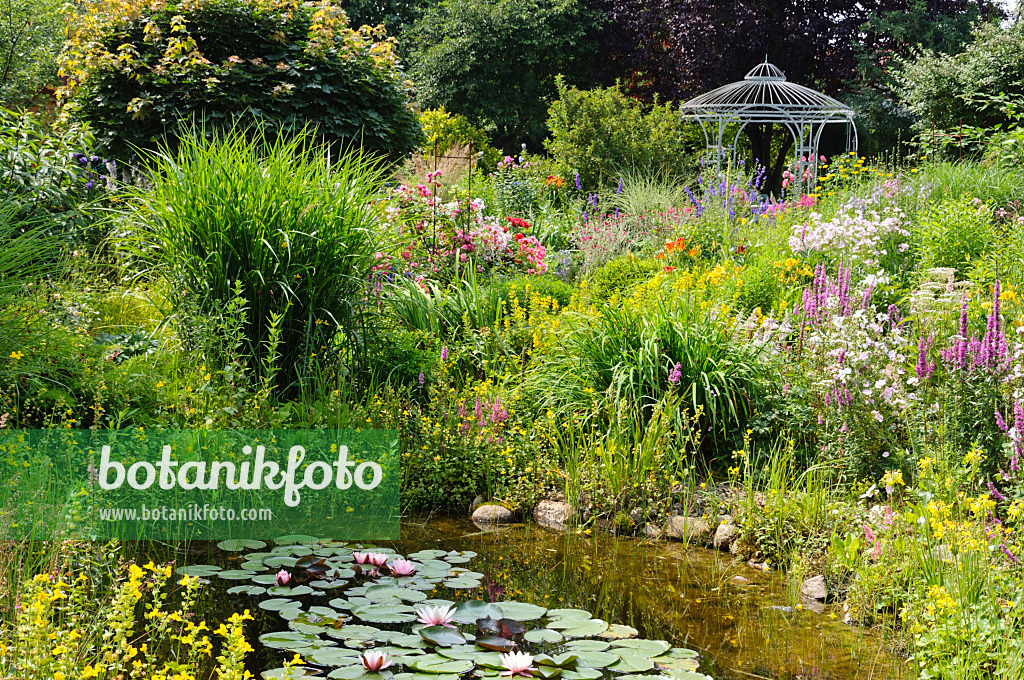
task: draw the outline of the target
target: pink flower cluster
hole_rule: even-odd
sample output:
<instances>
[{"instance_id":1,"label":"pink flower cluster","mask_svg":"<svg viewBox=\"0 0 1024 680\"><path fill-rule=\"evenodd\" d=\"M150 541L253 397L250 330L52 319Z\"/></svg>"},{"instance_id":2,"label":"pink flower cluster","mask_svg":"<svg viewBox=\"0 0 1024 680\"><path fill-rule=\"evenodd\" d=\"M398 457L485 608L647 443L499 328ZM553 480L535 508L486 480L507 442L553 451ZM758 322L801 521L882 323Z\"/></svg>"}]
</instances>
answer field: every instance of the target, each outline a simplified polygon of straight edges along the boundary
<instances>
[{"instance_id":1,"label":"pink flower cluster","mask_svg":"<svg viewBox=\"0 0 1024 680\"><path fill-rule=\"evenodd\" d=\"M877 267L885 256L908 251L910 233L903 225L903 215L898 209L888 209L882 215L848 205L839 211L831 221L823 222L819 213L812 213L807 223L796 227L788 242L794 252L826 252L861 263L869 269Z\"/></svg>"}]
</instances>

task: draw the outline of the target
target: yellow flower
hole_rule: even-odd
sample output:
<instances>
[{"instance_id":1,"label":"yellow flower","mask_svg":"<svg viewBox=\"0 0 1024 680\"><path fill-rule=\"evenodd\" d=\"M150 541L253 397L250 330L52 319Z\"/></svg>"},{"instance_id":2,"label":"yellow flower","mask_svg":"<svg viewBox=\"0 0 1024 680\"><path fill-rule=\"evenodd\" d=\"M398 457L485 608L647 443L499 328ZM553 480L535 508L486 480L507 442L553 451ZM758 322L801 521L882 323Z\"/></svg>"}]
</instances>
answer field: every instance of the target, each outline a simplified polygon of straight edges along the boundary
<instances>
[{"instance_id":1,"label":"yellow flower","mask_svg":"<svg viewBox=\"0 0 1024 680\"><path fill-rule=\"evenodd\" d=\"M90 665L85 666L80 677L83 680L90 678L97 678L103 669L101 665L98 664L94 666Z\"/></svg>"},{"instance_id":2,"label":"yellow flower","mask_svg":"<svg viewBox=\"0 0 1024 680\"><path fill-rule=\"evenodd\" d=\"M21 351L11 352L10 358L17 360L19 360L23 357L23 353L19 352Z\"/></svg>"}]
</instances>

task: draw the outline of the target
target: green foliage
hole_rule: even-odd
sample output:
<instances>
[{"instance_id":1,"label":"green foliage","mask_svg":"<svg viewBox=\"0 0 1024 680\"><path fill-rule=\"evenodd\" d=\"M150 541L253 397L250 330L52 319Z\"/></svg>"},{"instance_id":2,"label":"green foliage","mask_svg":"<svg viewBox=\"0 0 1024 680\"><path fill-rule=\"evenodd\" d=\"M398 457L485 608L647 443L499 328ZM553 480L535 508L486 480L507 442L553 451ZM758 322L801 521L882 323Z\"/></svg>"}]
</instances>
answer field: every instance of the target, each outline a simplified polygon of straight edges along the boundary
<instances>
[{"instance_id":1,"label":"green foliage","mask_svg":"<svg viewBox=\"0 0 1024 680\"><path fill-rule=\"evenodd\" d=\"M149 158L152 188L137 190L136 220L144 227L137 248L140 255L152 258L170 285L170 300L176 309L217 317L229 300L241 295L247 301L242 352L255 365L265 356L273 319L278 318L281 355L274 364L281 377L280 387L289 388L337 350L334 341L339 329L352 333L359 317L364 288L376 248L373 226L379 218L372 204L385 176L378 165L359 155L346 155L333 162L308 133L264 147L236 129L209 140L194 133L181 138L178 149Z\"/></svg>"},{"instance_id":2,"label":"green foliage","mask_svg":"<svg viewBox=\"0 0 1024 680\"><path fill-rule=\"evenodd\" d=\"M974 100L978 97L1002 92L1015 95L1024 94L1024 24L1018 22L1004 26L993 23L981 23L974 31L974 41L959 54L951 55L927 50L901 62L901 68L897 74L903 102L918 118L918 129L927 137L932 124L942 130L952 130L962 125L988 126L1002 122L997 111L987 110Z\"/></svg>"},{"instance_id":3,"label":"green foliage","mask_svg":"<svg viewBox=\"0 0 1024 680\"><path fill-rule=\"evenodd\" d=\"M435 109L430 109L422 112L418 117L426 135L426 141L423 147L423 154L429 158L435 153L435 143L437 156L442 156L455 149L471 146L474 155L479 154L478 166L486 172L493 171L501 159L500 151L491 146L487 135L481 130L470 123L464 116L450 113L442 107Z\"/></svg>"},{"instance_id":4,"label":"green foliage","mask_svg":"<svg viewBox=\"0 0 1024 680\"><path fill-rule=\"evenodd\" d=\"M919 172L913 176L913 182L916 193L937 202L947 199L958 200L976 198L987 204L998 206L1005 206L1015 201L1024 200L1024 169L994 164L983 164L968 162L947 163L935 162L922 165Z\"/></svg>"},{"instance_id":5,"label":"green foliage","mask_svg":"<svg viewBox=\"0 0 1024 680\"><path fill-rule=\"evenodd\" d=\"M955 267L961 276L969 272L976 262L992 248L996 241L996 232L992 222L991 210L978 199L963 198L956 200L947 200L932 206L919 216L914 231L920 245L921 257L921 266L925 268L942 267Z\"/></svg>"},{"instance_id":6,"label":"green foliage","mask_svg":"<svg viewBox=\"0 0 1024 680\"><path fill-rule=\"evenodd\" d=\"M63 66L70 79L63 92L69 117L92 123L102 145L121 157L128 157L136 147L154 149L161 141L171 143L183 125L194 124L211 132L240 121L259 123L266 134L295 131L310 123L333 149L354 145L395 158L406 155L421 145L422 131L409 102L410 87L396 61L392 44L376 32L351 30L343 11L331 1L317 6L289 0L283 5L263 0L220 0L148 2L122 0L116 3L90 3L71 32Z\"/></svg>"},{"instance_id":7,"label":"green foliage","mask_svg":"<svg viewBox=\"0 0 1024 680\"><path fill-rule=\"evenodd\" d=\"M62 35L61 4L55 0L0 0L0 107L15 108L38 103L45 88L55 84L57 79L57 58L60 48Z\"/></svg>"},{"instance_id":8,"label":"green foliage","mask_svg":"<svg viewBox=\"0 0 1024 680\"><path fill-rule=\"evenodd\" d=\"M466 118L486 131L499 147L509 152L526 142L531 148L538 148L547 131L545 125L547 103L556 93L555 76L562 73L571 83L587 82L595 50L592 35L598 25L600 15L578 0L445 0L430 8L415 25L410 57L410 71L418 87L418 98L424 107L443 107Z\"/></svg>"},{"instance_id":9,"label":"green foliage","mask_svg":"<svg viewBox=\"0 0 1024 680\"><path fill-rule=\"evenodd\" d=\"M606 263L590 272L587 279L587 294L593 299L599 301L608 301L614 294L623 297L635 286L648 280L662 269L661 263L655 259L635 257L632 253Z\"/></svg>"},{"instance_id":10,"label":"green foliage","mask_svg":"<svg viewBox=\"0 0 1024 680\"><path fill-rule=\"evenodd\" d=\"M564 176L571 177L578 171L584 188L615 185L624 174L655 174L674 179L685 174L689 165L687 154L686 127L679 115L668 102L654 105L646 111L641 103L626 96L618 87L579 90L560 79L557 83L558 98L549 109L548 125L551 131L551 139L544 144L557 162Z\"/></svg>"},{"instance_id":11,"label":"green foliage","mask_svg":"<svg viewBox=\"0 0 1024 680\"><path fill-rule=\"evenodd\" d=\"M495 281L492 285L498 297L506 306L506 313L511 311L509 307L511 300L516 299L520 307L527 308L529 292L552 298L561 309L568 305L574 293L574 287L552 275L543 275L541 276L523 276L512 279Z\"/></svg>"}]
</instances>

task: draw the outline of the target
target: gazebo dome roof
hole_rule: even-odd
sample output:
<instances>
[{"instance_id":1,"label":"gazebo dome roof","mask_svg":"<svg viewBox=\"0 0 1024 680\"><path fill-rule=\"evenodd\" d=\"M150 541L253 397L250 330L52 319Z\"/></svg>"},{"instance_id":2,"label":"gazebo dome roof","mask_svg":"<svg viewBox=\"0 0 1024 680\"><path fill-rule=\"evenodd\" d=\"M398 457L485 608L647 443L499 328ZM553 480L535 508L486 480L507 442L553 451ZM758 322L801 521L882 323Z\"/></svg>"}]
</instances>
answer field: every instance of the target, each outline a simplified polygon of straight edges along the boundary
<instances>
[{"instance_id":1,"label":"gazebo dome roof","mask_svg":"<svg viewBox=\"0 0 1024 680\"><path fill-rule=\"evenodd\" d=\"M853 110L835 99L807 87L788 81L782 71L766 60L749 71L743 80L723 86L698 96L681 105L680 110L686 116L705 118L712 117L740 117L751 122L768 122L772 120L781 122L820 121L837 118L845 120L853 116Z\"/></svg>"}]
</instances>

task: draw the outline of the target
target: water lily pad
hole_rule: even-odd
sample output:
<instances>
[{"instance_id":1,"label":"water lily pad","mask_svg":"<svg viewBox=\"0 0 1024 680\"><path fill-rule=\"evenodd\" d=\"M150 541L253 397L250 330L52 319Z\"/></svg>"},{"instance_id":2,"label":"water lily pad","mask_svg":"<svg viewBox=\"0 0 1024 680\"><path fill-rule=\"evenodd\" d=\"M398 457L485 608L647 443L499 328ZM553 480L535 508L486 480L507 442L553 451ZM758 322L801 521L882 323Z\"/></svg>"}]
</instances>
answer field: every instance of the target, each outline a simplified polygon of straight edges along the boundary
<instances>
[{"instance_id":1,"label":"water lily pad","mask_svg":"<svg viewBox=\"0 0 1024 680\"><path fill-rule=\"evenodd\" d=\"M444 581L442 585L455 589L474 589L481 586L481 581L476 579L468 578L452 578Z\"/></svg>"},{"instance_id":2,"label":"water lily pad","mask_svg":"<svg viewBox=\"0 0 1024 680\"><path fill-rule=\"evenodd\" d=\"M266 567L262 561L263 560L251 560L243 562L239 565L240 569L252 571L256 572L261 571Z\"/></svg>"},{"instance_id":3,"label":"water lily pad","mask_svg":"<svg viewBox=\"0 0 1024 680\"><path fill-rule=\"evenodd\" d=\"M545 643L556 643L561 641L564 637L558 632L553 630L541 628L537 628L526 632L523 639L534 644Z\"/></svg>"},{"instance_id":4,"label":"water lily pad","mask_svg":"<svg viewBox=\"0 0 1024 680\"><path fill-rule=\"evenodd\" d=\"M428 598L426 595L420 591L396 586L386 585L374 585L367 588L364 595L370 600L374 602L379 602L390 599L402 600L408 602L420 602Z\"/></svg>"},{"instance_id":5,"label":"water lily pad","mask_svg":"<svg viewBox=\"0 0 1024 680\"><path fill-rule=\"evenodd\" d=\"M279 611L278 615L288 622L298 618L304 613L298 603L295 603L295 605L291 607L287 607Z\"/></svg>"},{"instance_id":6,"label":"water lily pad","mask_svg":"<svg viewBox=\"0 0 1024 680\"><path fill-rule=\"evenodd\" d=\"M310 594L315 592L314 589L306 585L293 586L295 587L283 586L276 586L269 588L267 592L272 595L282 597L298 597Z\"/></svg>"},{"instance_id":7,"label":"water lily pad","mask_svg":"<svg viewBox=\"0 0 1024 680\"><path fill-rule=\"evenodd\" d=\"M478 636L475 642L475 644L488 650L506 653L512 651L515 647L515 643L511 640L505 638L494 636Z\"/></svg>"},{"instance_id":8,"label":"water lily pad","mask_svg":"<svg viewBox=\"0 0 1024 680\"><path fill-rule=\"evenodd\" d=\"M492 603L488 603L478 600L470 600L459 603L456 607L454 621L461 624L475 624L477 619L489 617L499 619L504 617L504 613L500 606Z\"/></svg>"},{"instance_id":9,"label":"water lily pad","mask_svg":"<svg viewBox=\"0 0 1024 680\"><path fill-rule=\"evenodd\" d=\"M642 656L652 657L661 655L669 651L671 647L669 643L662 640L634 639L626 639L622 640L616 640L611 643L611 647L627 650L631 653L636 654L643 652Z\"/></svg>"},{"instance_id":10,"label":"water lily pad","mask_svg":"<svg viewBox=\"0 0 1024 680\"><path fill-rule=\"evenodd\" d=\"M532 604L513 601L503 601L496 604L501 608L506 618L510 618L519 621L533 621L541 618L548 612L545 608Z\"/></svg>"},{"instance_id":11,"label":"water lily pad","mask_svg":"<svg viewBox=\"0 0 1024 680\"><path fill-rule=\"evenodd\" d=\"M375 672L367 671L361 664L340 667L328 674L328 678L347 680L353 680L364 677L368 680L388 680L393 677L391 671L387 669Z\"/></svg>"},{"instance_id":12,"label":"water lily pad","mask_svg":"<svg viewBox=\"0 0 1024 680\"><path fill-rule=\"evenodd\" d=\"M275 569L283 567L294 567L298 559L297 557L288 555L276 555L265 559L264 563L267 567Z\"/></svg>"},{"instance_id":13,"label":"water lily pad","mask_svg":"<svg viewBox=\"0 0 1024 680\"><path fill-rule=\"evenodd\" d=\"M324 590L340 588L348 584L346 580L333 580L329 581L323 580L316 580L309 583L311 587Z\"/></svg>"},{"instance_id":14,"label":"water lily pad","mask_svg":"<svg viewBox=\"0 0 1024 680\"><path fill-rule=\"evenodd\" d=\"M360 652L356 650L340 647L326 647L308 652L304 656L305 659L316 664L326 666L346 666L355 663L359 663Z\"/></svg>"},{"instance_id":15,"label":"water lily pad","mask_svg":"<svg viewBox=\"0 0 1024 680\"><path fill-rule=\"evenodd\" d=\"M259 638L260 643L267 647L277 649L282 649L292 651L306 648L323 646L323 641L316 635L294 631L282 631L263 634Z\"/></svg>"},{"instance_id":16,"label":"water lily pad","mask_svg":"<svg viewBox=\"0 0 1024 680\"><path fill-rule=\"evenodd\" d=\"M577 659L576 663L580 667L601 669L618 662L621 659L616 655L605 652L593 651L595 652L585 652L581 651L576 653Z\"/></svg>"},{"instance_id":17,"label":"water lily pad","mask_svg":"<svg viewBox=\"0 0 1024 680\"><path fill-rule=\"evenodd\" d=\"M584 640L573 640L566 644L566 648L576 651L604 651L609 649L610 645L608 642L597 640Z\"/></svg>"},{"instance_id":18,"label":"water lily pad","mask_svg":"<svg viewBox=\"0 0 1024 680\"><path fill-rule=\"evenodd\" d=\"M496 652L479 650L474 647L461 646L463 647L444 648L446 649L438 648L436 653L446 658L455 659L467 659L471 660L479 667L491 668L493 669L504 670L504 666L501 661L501 655Z\"/></svg>"},{"instance_id":19,"label":"water lily pad","mask_svg":"<svg viewBox=\"0 0 1024 680\"><path fill-rule=\"evenodd\" d=\"M608 624L604 621L600 619L558 619L553 621L549 622L548 627L552 629L561 631L564 636L569 637L590 637L599 635L608 629Z\"/></svg>"},{"instance_id":20,"label":"water lily pad","mask_svg":"<svg viewBox=\"0 0 1024 680\"><path fill-rule=\"evenodd\" d=\"M227 594L240 595L245 595L256 596L264 594L266 591L265 587L259 586L239 585L241 586L235 586L227 590Z\"/></svg>"},{"instance_id":21,"label":"water lily pad","mask_svg":"<svg viewBox=\"0 0 1024 680\"><path fill-rule=\"evenodd\" d=\"M206 577L214 575L223 570L218 566L198 564L200 565L193 565L183 566L176 569L174 573L195 577Z\"/></svg>"},{"instance_id":22,"label":"water lily pad","mask_svg":"<svg viewBox=\"0 0 1024 680\"><path fill-rule=\"evenodd\" d=\"M350 625L346 624L339 628L331 628L326 630L327 635L330 637L343 640L348 639L354 639L371 640L381 630L375 627L355 624Z\"/></svg>"},{"instance_id":23,"label":"water lily pad","mask_svg":"<svg viewBox=\"0 0 1024 680\"><path fill-rule=\"evenodd\" d=\"M559 609L552 609L547 612L547 616L552 619L568 620L569 619L588 619L592 618L591 613L585 610L561 608Z\"/></svg>"},{"instance_id":24,"label":"water lily pad","mask_svg":"<svg viewBox=\"0 0 1024 680\"><path fill-rule=\"evenodd\" d=\"M444 626L427 626L419 629L419 635L428 643L435 646L444 647L450 647L454 645L461 645L466 644L466 639L462 632L455 628L451 628ZM455 672L453 671L444 671L447 672Z\"/></svg>"},{"instance_id":25,"label":"water lily pad","mask_svg":"<svg viewBox=\"0 0 1024 680\"><path fill-rule=\"evenodd\" d=\"M265 585L276 585L277 581L277 578L275 574L258 574L249 579L255 583Z\"/></svg>"},{"instance_id":26,"label":"water lily pad","mask_svg":"<svg viewBox=\"0 0 1024 680\"><path fill-rule=\"evenodd\" d=\"M353 614L364 621L371 623L390 624L411 622L416 620L417 616L414 609L406 605L386 603L387 604L372 604L351 609Z\"/></svg>"},{"instance_id":27,"label":"water lily pad","mask_svg":"<svg viewBox=\"0 0 1024 680\"><path fill-rule=\"evenodd\" d=\"M262 672L261 677L265 680L277 680L290 677L293 678L299 678L316 675L319 671L316 669L303 666L293 666L289 668L281 667L268 670ZM288 673L289 669L291 672L290 676Z\"/></svg>"},{"instance_id":28,"label":"water lily pad","mask_svg":"<svg viewBox=\"0 0 1024 680\"><path fill-rule=\"evenodd\" d=\"M444 556L449 552L447 551L436 549L424 549L407 556L407 559L423 560L432 559Z\"/></svg>"},{"instance_id":29,"label":"water lily pad","mask_svg":"<svg viewBox=\"0 0 1024 680\"><path fill-rule=\"evenodd\" d=\"M678 647L672 647L667 655L680 658L698 658L699 654L697 651L686 648Z\"/></svg>"},{"instance_id":30,"label":"water lily pad","mask_svg":"<svg viewBox=\"0 0 1024 680\"><path fill-rule=\"evenodd\" d=\"M699 661L695 658L686 658L674 656L662 656L651 659L658 668L664 669L696 671L699 666Z\"/></svg>"},{"instance_id":31,"label":"water lily pad","mask_svg":"<svg viewBox=\"0 0 1024 680\"><path fill-rule=\"evenodd\" d=\"M638 631L633 627L621 624L611 624L605 632L600 635L601 637L611 639L632 638L638 635Z\"/></svg>"},{"instance_id":32,"label":"water lily pad","mask_svg":"<svg viewBox=\"0 0 1024 680\"><path fill-rule=\"evenodd\" d=\"M257 550L266 546L266 542L252 539L231 539L218 542L217 547L224 551L233 552L240 552L249 549Z\"/></svg>"},{"instance_id":33,"label":"water lily pad","mask_svg":"<svg viewBox=\"0 0 1024 680\"><path fill-rule=\"evenodd\" d=\"M649 658L637 655L622 655L618 662L607 668L618 673L640 673L654 669L654 662Z\"/></svg>"},{"instance_id":34,"label":"water lily pad","mask_svg":"<svg viewBox=\"0 0 1024 680\"><path fill-rule=\"evenodd\" d=\"M297 534L278 537L274 542L278 546L293 544L306 545L314 545L319 543L319 539L312 536Z\"/></svg>"},{"instance_id":35,"label":"water lily pad","mask_svg":"<svg viewBox=\"0 0 1024 680\"><path fill-rule=\"evenodd\" d=\"M567 670L563 671L562 676L563 680L596 680L602 677L603 673L598 669L579 667L576 669L571 671Z\"/></svg>"},{"instance_id":36,"label":"water lily pad","mask_svg":"<svg viewBox=\"0 0 1024 680\"><path fill-rule=\"evenodd\" d=\"M425 646L424 640L418 634L409 634L398 631L380 631L373 637L377 641L398 647L405 648L407 652L414 649L419 649Z\"/></svg>"},{"instance_id":37,"label":"water lily pad","mask_svg":"<svg viewBox=\"0 0 1024 680\"><path fill-rule=\"evenodd\" d=\"M424 661L418 660L412 662L409 666L413 669L420 672L434 674L456 674L460 675L468 672L473 669L475 665L472 660L462 659L444 659L439 662L435 660Z\"/></svg>"},{"instance_id":38,"label":"water lily pad","mask_svg":"<svg viewBox=\"0 0 1024 680\"><path fill-rule=\"evenodd\" d=\"M668 670L663 675L674 680L713 680L710 676L692 671L682 670Z\"/></svg>"},{"instance_id":39,"label":"water lily pad","mask_svg":"<svg viewBox=\"0 0 1024 680\"><path fill-rule=\"evenodd\" d=\"M280 611L286 608L293 607L297 605L295 601L285 598L272 598L260 602L259 607L268 611Z\"/></svg>"}]
</instances>

